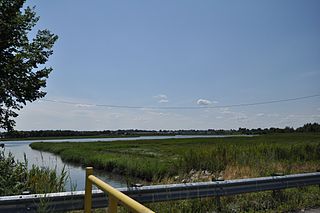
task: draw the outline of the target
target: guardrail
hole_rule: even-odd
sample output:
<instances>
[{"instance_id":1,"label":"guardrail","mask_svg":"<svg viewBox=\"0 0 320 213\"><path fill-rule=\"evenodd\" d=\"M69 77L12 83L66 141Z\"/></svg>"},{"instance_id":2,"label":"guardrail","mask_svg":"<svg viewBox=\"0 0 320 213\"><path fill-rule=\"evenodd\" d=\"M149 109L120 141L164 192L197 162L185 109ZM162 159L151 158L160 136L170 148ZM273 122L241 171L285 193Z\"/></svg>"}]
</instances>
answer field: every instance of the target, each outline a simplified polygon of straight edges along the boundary
<instances>
[{"instance_id":1,"label":"guardrail","mask_svg":"<svg viewBox=\"0 0 320 213\"><path fill-rule=\"evenodd\" d=\"M207 197L216 197L271 190L279 190L288 188L301 187L320 184L320 172L313 173L298 174L292 175L276 176L256 178L220 181L192 183L161 185L145 186L137 188L118 188L117 190L142 203L168 201ZM41 204L41 200L44 200L44 203L47 210L58 211L78 210L84 208L84 191L76 191L74 192L50 193L49 194L25 195L10 196L0 197L0 213L9 212L36 212ZM97 190L92 190L92 208L103 208L108 206L107 198L104 192Z\"/></svg>"},{"instance_id":2,"label":"guardrail","mask_svg":"<svg viewBox=\"0 0 320 213\"><path fill-rule=\"evenodd\" d=\"M93 168L91 167L87 167L86 170L85 194L84 212L86 213L90 213L91 212L92 204L92 184L96 185L99 188L108 194L108 213L117 213L117 209L119 201L123 205L131 211L129 212L140 213L155 213L131 198L112 187L93 175Z\"/></svg>"}]
</instances>

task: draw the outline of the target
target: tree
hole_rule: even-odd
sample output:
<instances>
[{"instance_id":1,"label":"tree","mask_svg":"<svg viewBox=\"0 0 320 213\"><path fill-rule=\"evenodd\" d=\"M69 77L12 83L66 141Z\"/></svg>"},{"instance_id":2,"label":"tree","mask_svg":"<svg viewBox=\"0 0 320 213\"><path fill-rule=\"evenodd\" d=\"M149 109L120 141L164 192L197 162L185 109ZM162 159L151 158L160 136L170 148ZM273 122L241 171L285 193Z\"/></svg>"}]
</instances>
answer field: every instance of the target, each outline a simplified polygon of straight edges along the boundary
<instances>
[{"instance_id":1,"label":"tree","mask_svg":"<svg viewBox=\"0 0 320 213\"><path fill-rule=\"evenodd\" d=\"M42 91L42 88L46 87L46 80L52 69L51 67L42 67L41 69L37 66L46 64L49 57L53 52L52 50L54 43L59 38L48 30L39 30L34 38L29 40L28 34L36 24L39 19L35 12L35 8L26 7L24 10L23 7L25 0L0 0L0 128L11 131L15 125L14 118L18 116L17 111L23 108L26 103L34 101L45 96L46 92Z\"/></svg>"}]
</instances>

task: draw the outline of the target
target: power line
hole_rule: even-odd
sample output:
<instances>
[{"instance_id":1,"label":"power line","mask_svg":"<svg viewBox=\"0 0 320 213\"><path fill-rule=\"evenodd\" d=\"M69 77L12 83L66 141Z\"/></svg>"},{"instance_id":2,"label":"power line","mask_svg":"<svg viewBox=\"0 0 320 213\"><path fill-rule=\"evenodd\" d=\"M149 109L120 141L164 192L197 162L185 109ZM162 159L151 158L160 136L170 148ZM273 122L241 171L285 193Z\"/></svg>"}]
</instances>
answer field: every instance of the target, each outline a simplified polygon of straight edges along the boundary
<instances>
[{"instance_id":1,"label":"power line","mask_svg":"<svg viewBox=\"0 0 320 213\"><path fill-rule=\"evenodd\" d=\"M59 103L73 105L93 106L100 107L116 108L131 109L151 109L172 110L187 110L208 109L223 108L242 107L251 106L262 105L278 103L285 102L297 101L300 100L313 98L318 97L320 97L320 94L317 94L313 95L305 96L292 98L273 100L258 102L248 103L232 104L228 105L206 106L170 106L167 107L163 106L164 107L158 106L136 106L122 105L100 104L95 104L81 103L75 102L65 101L46 99L41 99L42 101L49 102Z\"/></svg>"}]
</instances>

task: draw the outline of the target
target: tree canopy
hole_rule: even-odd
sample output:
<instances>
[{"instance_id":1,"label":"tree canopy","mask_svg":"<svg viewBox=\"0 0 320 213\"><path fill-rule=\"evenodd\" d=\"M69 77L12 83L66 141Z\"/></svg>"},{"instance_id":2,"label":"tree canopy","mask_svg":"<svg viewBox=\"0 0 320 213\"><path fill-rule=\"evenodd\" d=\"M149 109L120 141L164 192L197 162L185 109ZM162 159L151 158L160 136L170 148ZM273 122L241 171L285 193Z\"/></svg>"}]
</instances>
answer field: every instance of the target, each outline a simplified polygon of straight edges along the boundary
<instances>
[{"instance_id":1,"label":"tree canopy","mask_svg":"<svg viewBox=\"0 0 320 213\"><path fill-rule=\"evenodd\" d=\"M44 65L47 61L50 55L53 53L52 48L58 37L46 29L38 31L34 38L29 38L28 34L36 24L39 19L35 12L35 8L23 7L26 0L0 0L0 128L11 131L15 125L14 118L18 116L17 111L23 108L27 102L31 102L46 95L41 89L46 87L46 80L52 69L51 67L45 67L39 68L39 65Z\"/></svg>"}]
</instances>

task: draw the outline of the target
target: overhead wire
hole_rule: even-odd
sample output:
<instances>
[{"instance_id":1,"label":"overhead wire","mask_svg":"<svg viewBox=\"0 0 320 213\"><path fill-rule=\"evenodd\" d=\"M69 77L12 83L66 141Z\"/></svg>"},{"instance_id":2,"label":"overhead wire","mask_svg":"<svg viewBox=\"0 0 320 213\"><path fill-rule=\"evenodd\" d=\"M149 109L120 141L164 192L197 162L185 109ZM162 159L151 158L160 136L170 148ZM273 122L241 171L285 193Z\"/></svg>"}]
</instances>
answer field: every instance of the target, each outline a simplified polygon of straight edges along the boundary
<instances>
[{"instance_id":1,"label":"overhead wire","mask_svg":"<svg viewBox=\"0 0 320 213\"><path fill-rule=\"evenodd\" d=\"M320 97L320 94L313 94L315 95L310 95L306 96L298 97L284 99L272 100L257 102L247 103L233 104L227 105L223 105L207 106L209 105L201 106L138 106L122 105L102 104L80 103L78 102L66 101L47 99L41 99L41 101L58 103L74 105L92 106L101 107L115 108L132 109L150 109L171 110L189 110L206 109L225 108L242 107L251 106L262 105L278 103L285 102L298 101L300 100L313 98Z\"/></svg>"}]
</instances>

